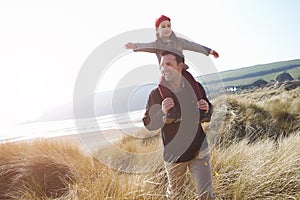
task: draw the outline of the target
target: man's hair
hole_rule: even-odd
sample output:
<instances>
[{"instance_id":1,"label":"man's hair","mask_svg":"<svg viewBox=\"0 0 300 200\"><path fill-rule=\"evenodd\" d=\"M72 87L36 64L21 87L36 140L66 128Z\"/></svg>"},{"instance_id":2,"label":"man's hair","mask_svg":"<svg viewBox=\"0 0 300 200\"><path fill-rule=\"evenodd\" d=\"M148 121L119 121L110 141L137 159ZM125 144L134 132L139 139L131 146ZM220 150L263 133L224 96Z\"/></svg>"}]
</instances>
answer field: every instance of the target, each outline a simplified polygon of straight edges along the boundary
<instances>
[{"instance_id":1,"label":"man's hair","mask_svg":"<svg viewBox=\"0 0 300 200\"><path fill-rule=\"evenodd\" d=\"M164 50L160 52L161 57L167 55L172 54L170 55L174 55L177 63L178 64L182 62L184 63L184 57L179 51L178 53L174 50L175 51Z\"/></svg>"}]
</instances>

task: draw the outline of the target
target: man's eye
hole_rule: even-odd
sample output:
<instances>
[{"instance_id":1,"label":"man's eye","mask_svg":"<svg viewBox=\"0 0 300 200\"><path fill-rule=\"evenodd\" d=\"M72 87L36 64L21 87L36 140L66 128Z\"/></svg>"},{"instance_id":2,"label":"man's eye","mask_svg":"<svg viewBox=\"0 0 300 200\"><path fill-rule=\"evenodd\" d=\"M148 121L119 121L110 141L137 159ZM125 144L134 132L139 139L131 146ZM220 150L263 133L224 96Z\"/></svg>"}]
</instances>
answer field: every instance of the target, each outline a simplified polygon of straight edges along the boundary
<instances>
[{"instance_id":1,"label":"man's eye","mask_svg":"<svg viewBox=\"0 0 300 200\"><path fill-rule=\"evenodd\" d=\"M162 28L165 28L165 26L162 26Z\"/></svg>"}]
</instances>

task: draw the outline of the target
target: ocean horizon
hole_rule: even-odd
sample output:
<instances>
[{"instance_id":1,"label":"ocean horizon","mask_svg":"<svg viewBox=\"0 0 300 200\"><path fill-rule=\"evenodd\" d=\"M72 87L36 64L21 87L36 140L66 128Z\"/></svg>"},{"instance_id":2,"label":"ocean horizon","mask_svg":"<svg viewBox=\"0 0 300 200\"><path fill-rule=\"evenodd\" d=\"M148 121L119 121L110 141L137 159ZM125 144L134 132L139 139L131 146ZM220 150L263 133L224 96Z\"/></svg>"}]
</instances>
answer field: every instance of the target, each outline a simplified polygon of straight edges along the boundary
<instances>
[{"instance_id":1,"label":"ocean horizon","mask_svg":"<svg viewBox=\"0 0 300 200\"><path fill-rule=\"evenodd\" d=\"M94 118L71 119L65 120L50 121L40 122L34 122L21 124L0 130L0 143L7 142L28 140L32 139L45 138L49 138L69 135L82 134L94 132L101 131L116 129L120 130L125 129L136 127L142 127L143 125L141 120L145 110L134 111L126 113L118 114L114 114L106 115Z\"/></svg>"}]
</instances>

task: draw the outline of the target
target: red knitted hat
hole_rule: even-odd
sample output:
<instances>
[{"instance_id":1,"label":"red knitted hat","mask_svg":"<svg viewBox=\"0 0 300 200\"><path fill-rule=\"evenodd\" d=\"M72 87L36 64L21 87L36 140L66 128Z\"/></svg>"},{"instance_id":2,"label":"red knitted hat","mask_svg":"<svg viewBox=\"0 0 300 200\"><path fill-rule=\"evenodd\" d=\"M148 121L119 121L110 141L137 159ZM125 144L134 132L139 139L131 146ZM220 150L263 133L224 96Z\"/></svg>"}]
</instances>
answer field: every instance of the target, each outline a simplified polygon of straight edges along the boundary
<instances>
[{"instance_id":1,"label":"red knitted hat","mask_svg":"<svg viewBox=\"0 0 300 200\"><path fill-rule=\"evenodd\" d=\"M160 23L161 23L161 22L166 20L171 21L171 19L169 17L162 15L160 17L155 20L155 27L158 28Z\"/></svg>"}]
</instances>

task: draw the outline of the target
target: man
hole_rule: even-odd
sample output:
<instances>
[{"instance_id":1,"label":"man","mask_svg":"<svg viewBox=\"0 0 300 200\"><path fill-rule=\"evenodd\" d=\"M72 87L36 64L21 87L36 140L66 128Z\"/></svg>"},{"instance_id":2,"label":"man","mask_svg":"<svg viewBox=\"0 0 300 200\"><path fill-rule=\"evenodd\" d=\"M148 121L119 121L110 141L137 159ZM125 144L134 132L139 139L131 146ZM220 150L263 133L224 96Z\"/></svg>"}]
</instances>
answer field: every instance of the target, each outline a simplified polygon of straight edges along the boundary
<instances>
[{"instance_id":1,"label":"man","mask_svg":"<svg viewBox=\"0 0 300 200\"><path fill-rule=\"evenodd\" d=\"M178 52L174 50L172 51L161 51L161 72L167 82L167 86L172 92L174 98L167 98L163 100L157 87L150 92L148 99L145 115L143 118L143 123L148 130L156 130L161 128L161 132L163 144L163 156L165 163L165 167L168 179L168 187L166 195L168 199L178 199L184 184L186 170L189 168L194 182L197 195L199 199L214 199L214 195L212 185L212 176L210 166L210 158L206 136L201 126L200 119L200 109L203 110L211 111L212 106L207 98L203 87L199 84L203 98L198 101L193 89L181 74L184 69L184 57ZM175 105L182 117L182 121L177 123L163 124L163 116Z\"/></svg>"}]
</instances>

